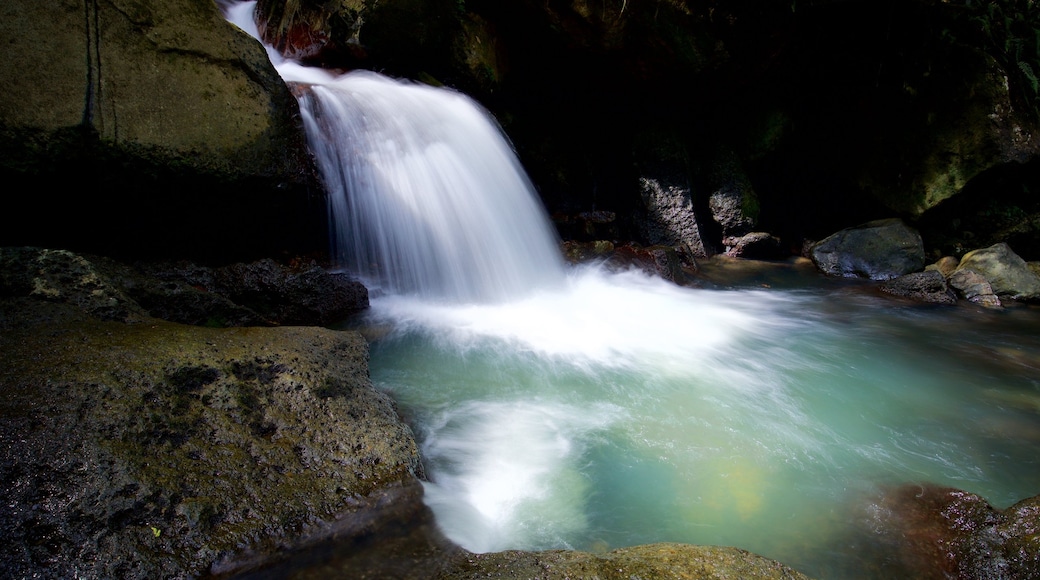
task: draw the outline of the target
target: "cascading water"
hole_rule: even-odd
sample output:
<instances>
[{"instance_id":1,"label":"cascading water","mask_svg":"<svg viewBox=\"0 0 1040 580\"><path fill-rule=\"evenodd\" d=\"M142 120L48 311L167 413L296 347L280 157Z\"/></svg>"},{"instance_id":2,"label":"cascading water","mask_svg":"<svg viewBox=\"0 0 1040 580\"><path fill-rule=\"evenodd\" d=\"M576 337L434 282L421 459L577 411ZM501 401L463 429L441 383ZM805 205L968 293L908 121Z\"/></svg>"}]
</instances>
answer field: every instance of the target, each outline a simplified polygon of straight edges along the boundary
<instances>
[{"instance_id":1,"label":"cascading water","mask_svg":"<svg viewBox=\"0 0 1040 580\"><path fill-rule=\"evenodd\" d=\"M474 101L455 91L391 79L368 70L336 75L271 56L284 80L302 85L299 100L311 147L328 187L334 256L372 288L394 294L415 294L428 298L460 302L504 300L563 281L563 262L552 226L513 150L492 117ZM250 3L235 7L229 18L256 36Z\"/></svg>"},{"instance_id":2,"label":"cascading water","mask_svg":"<svg viewBox=\"0 0 1040 580\"><path fill-rule=\"evenodd\" d=\"M336 254L349 268L393 294L416 293L425 297L462 302L502 300L563 280L563 264L550 222L505 138L486 112L465 96L449 90L393 80L373 73L361 71L343 75L323 84L313 86L299 98L312 145L330 190Z\"/></svg>"},{"instance_id":3,"label":"cascading water","mask_svg":"<svg viewBox=\"0 0 1040 580\"><path fill-rule=\"evenodd\" d=\"M782 283L711 290L685 289L637 272L609 273L594 266L564 269L550 226L508 144L486 113L460 94L361 72L335 76L271 56L285 79L303 85L301 106L335 204L333 230L350 268L384 290L374 294L366 322L391 331L371 346L373 383L393 395L416 428L427 465L426 499L446 535L470 551L558 548L596 549L662 541L736 546L775 558L818 577L890 578L891 563L879 563L871 510L878 486L928 481L972 491L1001 507L1040 492L1040 335L1035 311L1022 309L1012 318L968 308L925 309L901 305L839 280L781 289ZM242 4L228 18L250 31L252 4Z\"/></svg>"}]
</instances>

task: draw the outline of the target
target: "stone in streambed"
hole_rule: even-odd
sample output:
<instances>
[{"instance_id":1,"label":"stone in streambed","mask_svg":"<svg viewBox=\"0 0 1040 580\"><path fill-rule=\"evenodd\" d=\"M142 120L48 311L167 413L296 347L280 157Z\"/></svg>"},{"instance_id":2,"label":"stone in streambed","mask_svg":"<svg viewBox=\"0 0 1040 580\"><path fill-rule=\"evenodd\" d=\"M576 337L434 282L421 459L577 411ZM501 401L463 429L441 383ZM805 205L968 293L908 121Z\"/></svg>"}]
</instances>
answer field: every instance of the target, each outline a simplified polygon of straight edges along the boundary
<instances>
[{"instance_id":1,"label":"stone in streambed","mask_svg":"<svg viewBox=\"0 0 1040 580\"><path fill-rule=\"evenodd\" d=\"M880 286L880 290L885 293L918 301L941 304L956 304L956 297L949 287L945 278L939 271L925 271L908 274L883 282Z\"/></svg>"},{"instance_id":2,"label":"stone in streambed","mask_svg":"<svg viewBox=\"0 0 1040 580\"><path fill-rule=\"evenodd\" d=\"M969 252L963 256L957 270L971 270L982 276L990 285L994 294L1016 300L1032 301L1040 299L1040 278L1021 257L1016 254L1006 243L1001 242L988 247Z\"/></svg>"},{"instance_id":3,"label":"stone in streambed","mask_svg":"<svg viewBox=\"0 0 1040 580\"><path fill-rule=\"evenodd\" d=\"M895 218L875 221L840 231L812 245L808 253L818 269L828 275L844 277L860 277L875 280L887 280L922 270L925 264L925 256L923 244L920 234L901 220Z\"/></svg>"}]
</instances>

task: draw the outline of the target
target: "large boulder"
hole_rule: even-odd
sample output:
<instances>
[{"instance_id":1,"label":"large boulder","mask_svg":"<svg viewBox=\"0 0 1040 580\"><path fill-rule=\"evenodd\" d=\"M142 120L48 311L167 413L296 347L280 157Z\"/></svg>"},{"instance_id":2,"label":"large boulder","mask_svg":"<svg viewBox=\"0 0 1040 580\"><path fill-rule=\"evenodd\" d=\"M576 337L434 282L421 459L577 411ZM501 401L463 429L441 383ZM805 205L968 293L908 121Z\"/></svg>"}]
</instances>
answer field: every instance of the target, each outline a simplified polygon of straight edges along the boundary
<instances>
[{"instance_id":1,"label":"large boulder","mask_svg":"<svg viewBox=\"0 0 1040 580\"><path fill-rule=\"evenodd\" d=\"M983 277L989 284L993 293L1000 297L1010 298L1016 300L1040 300L1040 277L1005 243L999 243L992 246L972 251L963 256L956 271L972 271Z\"/></svg>"},{"instance_id":2,"label":"large boulder","mask_svg":"<svg viewBox=\"0 0 1040 580\"><path fill-rule=\"evenodd\" d=\"M45 290L34 295L0 298L0 388L5 393L0 408L0 499L5 507L0 516L6 539L0 547L0 569L5 577L98 578L196 577L245 551L271 553L383 500L384 489L410 485L423 473L410 429L398 417L393 401L373 388L367 376L367 344L358 334L306 327L212 329L135 316L128 322L97 319L92 313L112 303L113 294L97 292L98 308L84 308Z\"/></svg>"},{"instance_id":3,"label":"large boulder","mask_svg":"<svg viewBox=\"0 0 1040 580\"><path fill-rule=\"evenodd\" d=\"M918 232L899 219L894 218L874 221L855 227L842 230L812 245L810 249L810 256L818 269L829 275L845 277L862 277L874 280L887 280L922 270L925 264L925 256L923 242Z\"/></svg>"},{"instance_id":4,"label":"large boulder","mask_svg":"<svg viewBox=\"0 0 1040 580\"><path fill-rule=\"evenodd\" d=\"M8 185L7 210L0 212L0 245L36 245L118 255L154 255L211 260L256 258L280 252L325 251L322 187L306 145L296 101L273 68L261 44L226 21L213 0L177 0L161 2L59 0L45 5L25 0L12 0L0 6L0 33L5 38L9 65L0 74L0 178Z\"/></svg>"}]
</instances>

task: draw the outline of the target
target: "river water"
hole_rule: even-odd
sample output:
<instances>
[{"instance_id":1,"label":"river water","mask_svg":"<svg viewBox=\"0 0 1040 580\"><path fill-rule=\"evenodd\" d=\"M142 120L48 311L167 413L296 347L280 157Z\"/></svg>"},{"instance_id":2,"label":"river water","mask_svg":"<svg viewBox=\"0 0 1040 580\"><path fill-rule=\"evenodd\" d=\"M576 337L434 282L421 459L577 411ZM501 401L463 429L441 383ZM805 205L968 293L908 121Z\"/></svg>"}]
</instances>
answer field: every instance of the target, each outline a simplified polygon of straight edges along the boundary
<instances>
[{"instance_id":1,"label":"river water","mask_svg":"<svg viewBox=\"0 0 1040 580\"><path fill-rule=\"evenodd\" d=\"M636 272L609 273L590 266L573 268L564 287L496 305L449 305L398 296L375 297L365 323L380 336L372 344L371 369L374 384L392 394L417 433L427 466L426 500L448 537L471 551L566 548L594 551L660 541L736 546L776 559L820 578L873 578L878 553L867 546L872 509L883 486L930 482L975 492L1000 509L1040 491L1040 311L1024 306L993 312L969 305L935 307L910 304L882 295L869 284L825 279L798 266L777 265L751 275L706 284L707 288L681 288Z\"/></svg>"}]
</instances>

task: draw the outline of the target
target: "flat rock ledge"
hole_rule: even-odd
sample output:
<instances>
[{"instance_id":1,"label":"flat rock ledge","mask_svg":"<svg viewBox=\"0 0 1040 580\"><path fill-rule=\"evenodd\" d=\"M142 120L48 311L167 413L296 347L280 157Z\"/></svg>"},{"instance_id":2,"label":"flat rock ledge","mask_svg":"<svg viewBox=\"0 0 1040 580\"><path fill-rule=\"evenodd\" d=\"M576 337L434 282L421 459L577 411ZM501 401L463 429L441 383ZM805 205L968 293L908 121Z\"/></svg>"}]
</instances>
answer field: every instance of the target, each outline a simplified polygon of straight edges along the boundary
<instances>
[{"instance_id":1,"label":"flat rock ledge","mask_svg":"<svg viewBox=\"0 0 1040 580\"><path fill-rule=\"evenodd\" d=\"M358 334L306 327L210 329L150 320L129 324L84 319L67 306L8 299L0 307L0 364L6 370L0 378L0 470L2 474L0 524L8 536L0 550L0 571L4 577L97 578L196 577L242 550L272 551L367 505L369 496L383 488L412 480L422 474L418 451L410 430L398 417L393 401L371 387L367 375L367 344ZM19 323L29 311L35 323Z\"/></svg>"}]
</instances>

